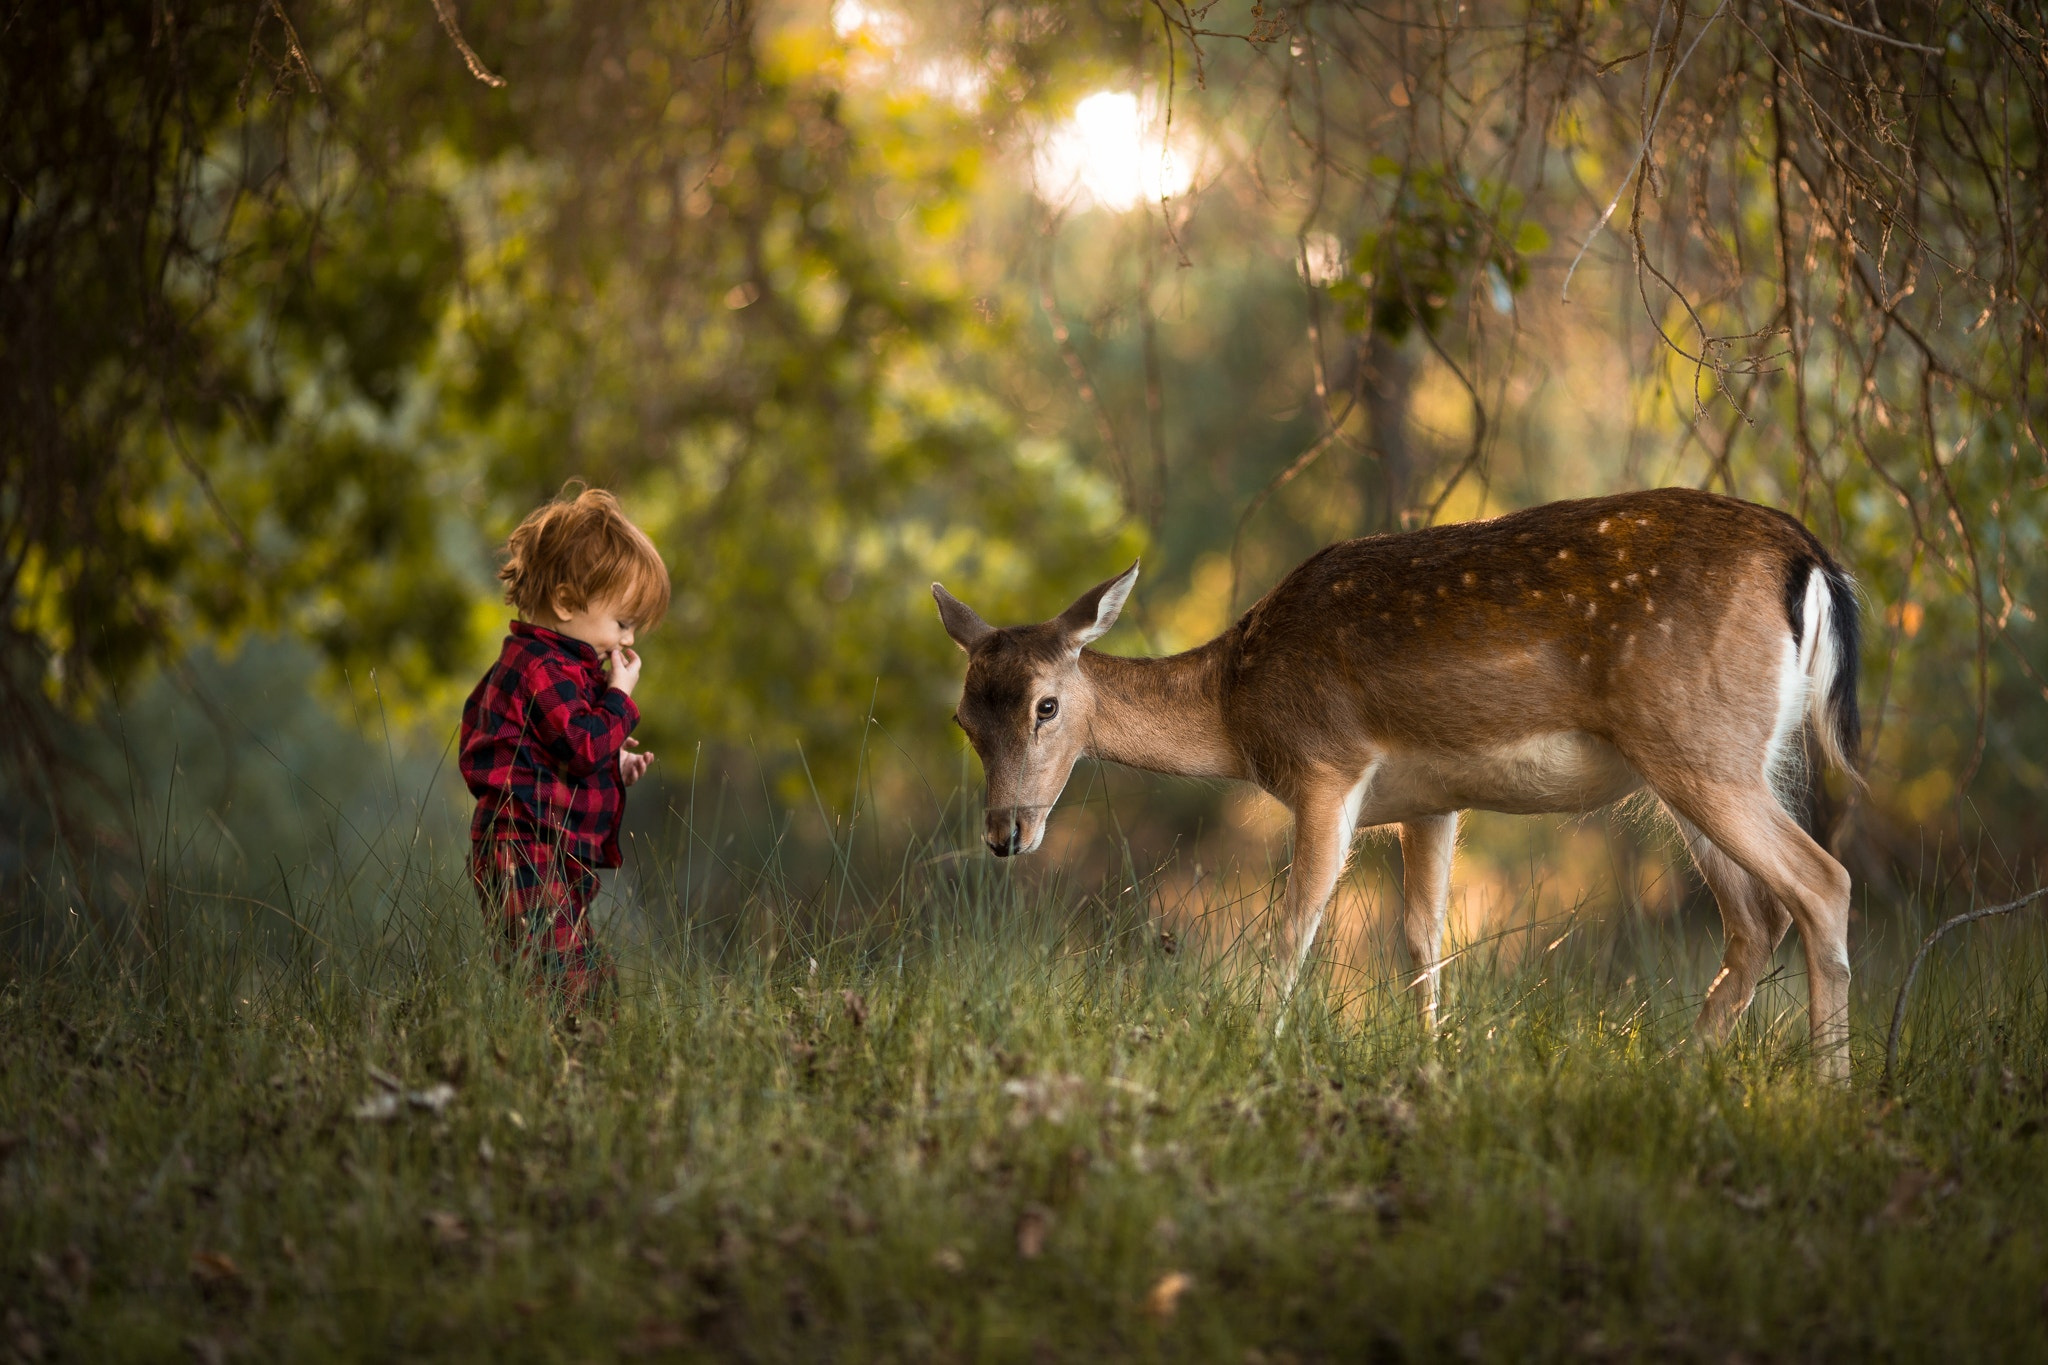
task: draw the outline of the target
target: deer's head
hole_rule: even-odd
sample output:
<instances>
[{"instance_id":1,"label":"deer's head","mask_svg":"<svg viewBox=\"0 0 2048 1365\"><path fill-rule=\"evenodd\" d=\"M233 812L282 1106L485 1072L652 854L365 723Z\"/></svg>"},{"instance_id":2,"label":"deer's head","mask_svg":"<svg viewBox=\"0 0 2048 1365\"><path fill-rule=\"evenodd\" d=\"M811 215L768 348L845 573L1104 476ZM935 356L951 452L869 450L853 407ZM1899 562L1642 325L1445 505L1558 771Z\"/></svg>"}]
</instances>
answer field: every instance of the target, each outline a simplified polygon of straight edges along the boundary
<instances>
[{"instance_id":1,"label":"deer's head","mask_svg":"<svg viewBox=\"0 0 2048 1365\"><path fill-rule=\"evenodd\" d=\"M1136 561L1127 571L1083 593L1068 609L1049 622L997 629L935 582L932 589L944 628L969 657L965 683L955 716L982 761L986 777L986 842L998 858L1035 851L1043 839L1047 818L1087 745L1095 704L1092 686L1080 666L1081 650L1112 627L1138 576Z\"/></svg>"}]
</instances>

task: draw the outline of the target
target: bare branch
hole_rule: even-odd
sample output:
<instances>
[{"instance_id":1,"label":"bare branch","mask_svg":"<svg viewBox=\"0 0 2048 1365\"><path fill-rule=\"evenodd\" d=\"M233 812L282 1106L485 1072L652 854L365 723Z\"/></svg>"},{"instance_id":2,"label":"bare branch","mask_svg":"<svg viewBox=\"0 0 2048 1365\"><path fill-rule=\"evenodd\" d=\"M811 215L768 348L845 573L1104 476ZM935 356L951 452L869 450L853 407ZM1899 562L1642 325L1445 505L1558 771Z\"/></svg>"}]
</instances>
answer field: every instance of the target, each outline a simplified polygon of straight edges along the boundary
<instances>
[{"instance_id":1,"label":"bare branch","mask_svg":"<svg viewBox=\"0 0 2048 1365\"><path fill-rule=\"evenodd\" d=\"M1571 280L1591 243L1611 219L1631 181L1646 168L1650 149L1657 125L1663 114L1667 99L1677 80L1708 30L1726 7L1728 0L1722 0L1695 36L1694 40L1660 89L1655 109L1647 120L1641 143L1636 156L1605 210L1587 235L1567 272L1560 290L1560 299L1567 300Z\"/></svg>"},{"instance_id":2,"label":"bare branch","mask_svg":"<svg viewBox=\"0 0 2048 1365\"><path fill-rule=\"evenodd\" d=\"M2048 895L2048 887L2042 887L2008 903L1968 911L1951 917L1926 936L1913 959L1897 995L1887 1040L1885 1063L1880 1084L1881 1092L1890 1093L1893 1088L1897 1057L1910 991L1927 956L1937 942L1953 930L1984 919L2016 912Z\"/></svg>"},{"instance_id":3,"label":"bare branch","mask_svg":"<svg viewBox=\"0 0 2048 1365\"><path fill-rule=\"evenodd\" d=\"M452 0L433 0L435 10L443 28L462 56L471 75L490 88L503 88L506 81L486 68L463 35L454 12Z\"/></svg>"},{"instance_id":4,"label":"bare branch","mask_svg":"<svg viewBox=\"0 0 2048 1365\"><path fill-rule=\"evenodd\" d=\"M1835 27L1868 39L1902 48L1938 56L1943 56L1943 49L1915 43L1856 26L1822 12L1796 0L1780 0L1787 6Z\"/></svg>"}]
</instances>

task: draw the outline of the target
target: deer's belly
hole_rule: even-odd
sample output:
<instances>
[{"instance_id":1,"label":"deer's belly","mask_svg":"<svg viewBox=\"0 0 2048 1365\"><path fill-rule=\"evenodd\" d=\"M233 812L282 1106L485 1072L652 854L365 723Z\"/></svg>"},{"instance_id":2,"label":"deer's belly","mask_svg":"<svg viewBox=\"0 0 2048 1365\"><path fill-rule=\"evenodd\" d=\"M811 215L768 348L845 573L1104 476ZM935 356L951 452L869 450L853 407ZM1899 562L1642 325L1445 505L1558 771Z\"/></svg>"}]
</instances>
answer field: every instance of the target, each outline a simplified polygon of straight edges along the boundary
<instances>
[{"instance_id":1,"label":"deer's belly","mask_svg":"<svg viewBox=\"0 0 2048 1365\"><path fill-rule=\"evenodd\" d=\"M1473 752L1413 751L1388 754L1374 773L1368 804L1377 823L1400 819L1403 815L1476 808L1517 814L1587 811L1607 805L1640 788L1642 779L1611 744L1584 731L1562 731L1531 736L1513 743Z\"/></svg>"}]
</instances>

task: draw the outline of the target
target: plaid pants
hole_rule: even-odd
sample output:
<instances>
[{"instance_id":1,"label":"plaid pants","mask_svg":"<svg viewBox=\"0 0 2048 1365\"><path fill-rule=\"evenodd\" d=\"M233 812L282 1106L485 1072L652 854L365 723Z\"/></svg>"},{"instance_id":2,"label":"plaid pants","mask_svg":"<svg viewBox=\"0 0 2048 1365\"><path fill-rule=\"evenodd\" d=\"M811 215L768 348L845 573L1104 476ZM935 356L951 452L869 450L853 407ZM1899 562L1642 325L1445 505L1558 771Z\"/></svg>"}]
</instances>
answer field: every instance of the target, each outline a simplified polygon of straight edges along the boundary
<instances>
[{"instance_id":1,"label":"plaid pants","mask_svg":"<svg viewBox=\"0 0 2048 1365\"><path fill-rule=\"evenodd\" d=\"M599 888L597 873L572 855L539 840L496 838L473 843L470 870L487 923L494 933L494 951L501 966L531 972L531 989L572 1014L615 1002L616 970L611 957L596 940L587 911Z\"/></svg>"}]
</instances>

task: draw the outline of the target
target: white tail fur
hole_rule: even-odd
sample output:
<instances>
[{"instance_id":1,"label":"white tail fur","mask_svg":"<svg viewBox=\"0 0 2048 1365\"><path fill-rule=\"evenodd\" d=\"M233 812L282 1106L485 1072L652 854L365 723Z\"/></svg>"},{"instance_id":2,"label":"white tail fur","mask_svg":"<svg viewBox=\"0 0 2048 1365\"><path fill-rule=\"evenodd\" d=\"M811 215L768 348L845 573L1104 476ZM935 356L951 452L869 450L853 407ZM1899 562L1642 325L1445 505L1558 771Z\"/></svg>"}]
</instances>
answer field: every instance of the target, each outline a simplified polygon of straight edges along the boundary
<instances>
[{"instance_id":1,"label":"white tail fur","mask_svg":"<svg viewBox=\"0 0 2048 1365\"><path fill-rule=\"evenodd\" d=\"M1804 717L1815 733L1819 748L1829 765L1854 775L1854 756L1843 751L1841 719L1834 714L1836 682L1843 662L1840 656L1840 636L1834 616L1834 596L1828 570L1818 566L1810 570L1802 604L1804 629L1802 633L1800 667L1807 681Z\"/></svg>"},{"instance_id":2,"label":"white tail fur","mask_svg":"<svg viewBox=\"0 0 2048 1365\"><path fill-rule=\"evenodd\" d=\"M1797 814L1808 775L1803 761L1803 748L1797 741L1802 730L1810 729L1825 764L1853 774L1852 757L1843 750L1839 718L1835 716L1833 695L1841 662L1830 577L1826 568L1815 566L1809 569L1800 600L1796 647L1788 639L1777 707L1777 719L1765 754L1766 775L1780 803L1788 812Z\"/></svg>"}]
</instances>

